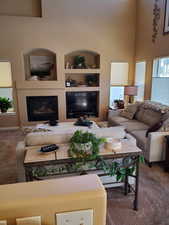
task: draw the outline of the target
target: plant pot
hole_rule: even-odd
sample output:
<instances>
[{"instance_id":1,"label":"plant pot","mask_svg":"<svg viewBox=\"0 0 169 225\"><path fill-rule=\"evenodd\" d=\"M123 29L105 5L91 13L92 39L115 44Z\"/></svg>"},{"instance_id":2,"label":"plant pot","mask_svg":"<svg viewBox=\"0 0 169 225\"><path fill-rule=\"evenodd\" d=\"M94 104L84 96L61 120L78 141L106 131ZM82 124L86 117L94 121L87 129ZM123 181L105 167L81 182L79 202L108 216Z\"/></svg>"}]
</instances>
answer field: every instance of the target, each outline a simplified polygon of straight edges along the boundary
<instances>
[{"instance_id":1,"label":"plant pot","mask_svg":"<svg viewBox=\"0 0 169 225\"><path fill-rule=\"evenodd\" d=\"M90 142L86 142L88 143L75 143L75 146L78 151L83 151L87 153L91 153L92 145L92 143Z\"/></svg>"},{"instance_id":2,"label":"plant pot","mask_svg":"<svg viewBox=\"0 0 169 225\"><path fill-rule=\"evenodd\" d=\"M6 113L7 111L7 109L5 108L0 108L0 109L2 113Z\"/></svg>"}]
</instances>

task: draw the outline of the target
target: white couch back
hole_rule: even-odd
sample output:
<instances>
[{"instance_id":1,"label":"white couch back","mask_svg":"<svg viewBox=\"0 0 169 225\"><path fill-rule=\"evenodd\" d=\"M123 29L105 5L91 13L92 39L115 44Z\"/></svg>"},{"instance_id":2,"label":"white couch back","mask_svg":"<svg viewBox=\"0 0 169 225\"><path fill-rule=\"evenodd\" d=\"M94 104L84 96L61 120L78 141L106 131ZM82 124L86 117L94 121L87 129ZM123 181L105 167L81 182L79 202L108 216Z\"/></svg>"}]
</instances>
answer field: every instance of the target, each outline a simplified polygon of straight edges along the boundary
<instances>
[{"instance_id":1,"label":"white couch back","mask_svg":"<svg viewBox=\"0 0 169 225\"><path fill-rule=\"evenodd\" d=\"M65 130L63 131L61 130L57 132L44 132L30 133L26 135L25 142L26 146L47 145L50 144L55 144L68 143L70 139L73 135L75 131L73 130ZM102 137L106 138L107 137L120 138L124 138L126 134L124 128L125 127L119 126L117 127L104 128L96 129L89 129L85 131L87 131L95 134L97 138L98 137Z\"/></svg>"}]
</instances>

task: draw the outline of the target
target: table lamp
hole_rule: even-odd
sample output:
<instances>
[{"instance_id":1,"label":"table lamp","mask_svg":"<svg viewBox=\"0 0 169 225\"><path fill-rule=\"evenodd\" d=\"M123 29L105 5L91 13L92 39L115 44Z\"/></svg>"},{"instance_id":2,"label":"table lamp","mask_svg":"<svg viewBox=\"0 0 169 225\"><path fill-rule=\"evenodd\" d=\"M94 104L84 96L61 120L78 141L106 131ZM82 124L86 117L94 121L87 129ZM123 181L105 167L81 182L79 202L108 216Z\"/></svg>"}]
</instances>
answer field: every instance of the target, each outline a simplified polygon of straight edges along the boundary
<instances>
[{"instance_id":1,"label":"table lamp","mask_svg":"<svg viewBox=\"0 0 169 225\"><path fill-rule=\"evenodd\" d=\"M137 92L138 90L137 86L125 86L124 93L124 95L129 96L129 100L128 103L132 104L134 101L134 96L137 96Z\"/></svg>"}]
</instances>

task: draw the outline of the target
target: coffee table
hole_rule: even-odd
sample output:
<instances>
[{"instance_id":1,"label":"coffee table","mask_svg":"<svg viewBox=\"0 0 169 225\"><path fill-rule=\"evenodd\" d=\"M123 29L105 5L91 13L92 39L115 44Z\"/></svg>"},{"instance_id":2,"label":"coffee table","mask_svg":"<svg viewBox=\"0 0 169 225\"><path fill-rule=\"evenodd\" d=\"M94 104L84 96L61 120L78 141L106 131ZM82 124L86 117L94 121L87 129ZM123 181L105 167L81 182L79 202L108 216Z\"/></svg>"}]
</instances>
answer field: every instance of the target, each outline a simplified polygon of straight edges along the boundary
<instances>
[{"instance_id":1,"label":"coffee table","mask_svg":"<svg viewBox=\"0 0 169 225\"><path fill-rule=\"evenodd\" d=\"M42 175L41 177L43 177L43 169L48 166L51 168L51 166L55 166L58 167L58 172L50 173L50 178L52 175L56 177L57 176L63 175L76 174L77 176L77 171L66 172L61 170L63 167L72 165L75 163L74 159L70 158L68 154L69 144L61 144L59 145L59 149L57 152L53 152L49 154L42 154L37 151L41 148L37 146L33 147L28 147L30 148L26 152L24 163L25 172L26 178L27 181L31 181L39 179L35 174L35 172L38 168L41 171ZM134 192L134 201L133 206L134 210L138 210L138 201L139 179L139 157L142 153L142 152L138 147L128 140L124 139L122 141L122 148L117 152L116 153L108 151L102 146L100 150L100 154L103 158L105 160L123 159L127 159L130 158L131 160L129 165L128 166L129 168L132 164L136 166L136 174L131 176L135 179L135 188L131 187L133 192ZM127 195L129 190L128 176L126 174L124 184L124 194ZM92 170L90 169L85 169L85 172L89 172ZM100 176L104 176L105 174L103 173L98 175Z\"/></svg>"}]
</instances>

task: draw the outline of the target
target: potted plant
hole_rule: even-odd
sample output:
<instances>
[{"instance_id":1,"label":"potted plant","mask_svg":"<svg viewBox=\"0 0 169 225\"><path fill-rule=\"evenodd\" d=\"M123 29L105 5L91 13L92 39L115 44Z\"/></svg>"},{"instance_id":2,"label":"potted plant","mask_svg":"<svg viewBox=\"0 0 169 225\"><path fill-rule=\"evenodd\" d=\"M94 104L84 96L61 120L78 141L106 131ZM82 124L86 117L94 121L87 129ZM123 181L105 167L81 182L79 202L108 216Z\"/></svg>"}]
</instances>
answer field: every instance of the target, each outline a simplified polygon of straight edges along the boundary
<instances>
[{"instance_id":1,"label":"potted plant","mask_svg":"<svg viewBox=\"0 0 169 225\"><path fill-rule=\"evenodd\" d=\"M75 132L73 136L70 140L70 144L69 153L70 157L75 158L77 158L83 161L85 165L85 163L89 160L93 160L96 159L99 153L99 146L106 141L105 140L104 138L97 138L93 133L85 132L79 130Z\"/></svg>"},{"instance_id":2,"label":"potted plant","mask_svg":"<svg viewBox=\"0 0 169 225\"><path fill-rule=\"evenodd\" d=\"M74 61L74 68L77 69L86 69L85 58L84 56L75 56Z\"/></svg>"},{"instance_id":3,"label":"potted plant","mask_svg":"<svg viewBox=\"0 0 169 225\"><path fill-rule=\"evenodd\" d=\"M8 109L12 107L12 103L10 99L9 98L1 97L0 98L0 109L2 113L6 113Z\"/></svg>"}]
</instances>

